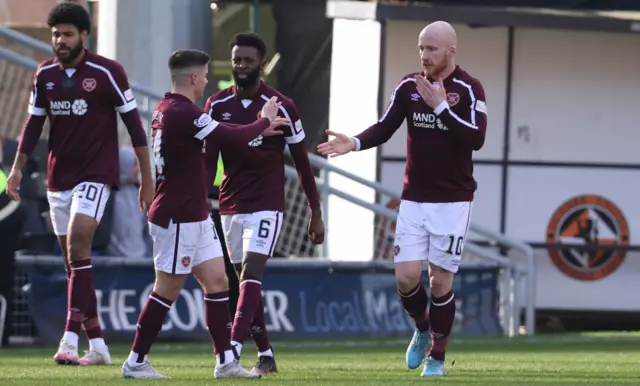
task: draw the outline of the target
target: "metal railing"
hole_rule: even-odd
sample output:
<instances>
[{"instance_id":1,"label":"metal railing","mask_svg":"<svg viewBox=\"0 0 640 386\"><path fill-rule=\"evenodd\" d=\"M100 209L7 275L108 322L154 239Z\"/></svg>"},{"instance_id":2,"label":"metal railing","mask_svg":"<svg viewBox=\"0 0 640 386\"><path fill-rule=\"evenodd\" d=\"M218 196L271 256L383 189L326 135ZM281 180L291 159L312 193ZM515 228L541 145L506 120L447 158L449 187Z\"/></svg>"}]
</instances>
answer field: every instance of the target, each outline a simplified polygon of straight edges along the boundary
<instances>
[{"instance_id":1,"label":"metal railing","mask_svg":"<svg viewBox=\"0 0 640 386\"><path fill-rule=\"evenodd\" d=\"M485 248L468 241L465 246L465 260L480 258L502 267L505 273L505 284L508 297L505 301L505 322L509 335L517 334L517 327L521 308L519 304L520 295L516 293L520 279L526 279L524 299L526 334L533 334L535 330L535 270L533 249L526 244L493 231L471 224L470 231L488 239L493 246L505 248L519 252L524 256L526 264L521 264L496 252L496 248ZM328 216L328 197L332 195L346 200L354 204L372 211L376 214L375 227L376 258L388 259L392 256L394 228L397 212L379 203L371 203L331 186L329 182L329 174L335 173L374 190L389 199L400 200L400 195L395 191L334 166L322 157L309 153L309 158L313 167L320 171L320 177L316 179L323 206L323 215ZM285 176L286 214L280 239L275 253L282 256L318 256L318 251L306 238L306 226L309 220L309 214L304 193L299 185L297 171L289 166L285 166ZM23 70L29 73L29 83L31 78L31 72L38 66L35 60L0 47L0 78L4 83L3 68L12 65L17 68L11 71ZM38 40L5 27L0 27L0 39L7 39L42 54L52 55L52 50L50 46ZM155 102L162 98L161 94L131 81L131 86L137 98L141 115L149 122ZM25 98L24 94L15 102L15 106L25 106L28 99L28 91ZM6 116L16 115L15 111L25 111L19 108L13 108ZM0 116L0 130L6 121ZM321 254L326 257L326 243ZM26 113L20 112L23 121Z\"/></svg>"},{"instance_id":2,"label":"metal railing","mask_svg":"<svg viewBox=\"0 0 640 386\"><path fill-rule=\"evenodd\" d=\"M488 229L480 227L472 223L469 230L475 234L486 238L494 248L483 248L471 242L465 243L465 256L474 255L496 264L508 270L509 281L513 279L517 282L509 284L515 286L520 279L525 279L524 294L525 326L527 334L535 334L535 305L536 283L534 253L533 248L525 243ZM323 203L327 204L329 195L334 195L351 202L361 207L369 209L378 215L376 222L376 243L378 256L393 256L393 225L397 217L397 211L392 210L381 204L366 202L356 197L332 187L320 178L317 182ZM321 170L323 175L334 173L372 189L390 199L401 201L400 193L337 167L328 162L325 158L310 153L309 158L312 165ZM525 261L524 265L493 250L503 248L520 252ZM516 304L518 300L518 295L514 293L513 307L520 308ZM520 309L513 311L519 314Z\"/></svg>"},{"instance_id":3,"label":"metal railing","mask_svg":"<svg viewBox=\"0 0 640 386\"><path fill-rule=\"evenodd\" d=\"M0 90L7 89L20 95L12 98L13 104L0 107L6 115L0 116L0 130L4 130L3 135L10 138L16 138L26 117L26 106L28 101L33 72L42 58L52 56L54 52L51 46L39 40L7 27L0 27L0 58L5 60L9 63L0 63ZM147 130L155 105L163 96L151 89L134 81L130 81L130 86L136 97L139 113ZM129 139L123 124L119 124L119 136L123 144L129 144ZM12 95L8 93L4 93L9 99ZM4 96L0 92L0 102ZM8 64L13 64L16 68L12 68ZM48 134L45 130L44 137Z\"/></svg>"}]
</instances>

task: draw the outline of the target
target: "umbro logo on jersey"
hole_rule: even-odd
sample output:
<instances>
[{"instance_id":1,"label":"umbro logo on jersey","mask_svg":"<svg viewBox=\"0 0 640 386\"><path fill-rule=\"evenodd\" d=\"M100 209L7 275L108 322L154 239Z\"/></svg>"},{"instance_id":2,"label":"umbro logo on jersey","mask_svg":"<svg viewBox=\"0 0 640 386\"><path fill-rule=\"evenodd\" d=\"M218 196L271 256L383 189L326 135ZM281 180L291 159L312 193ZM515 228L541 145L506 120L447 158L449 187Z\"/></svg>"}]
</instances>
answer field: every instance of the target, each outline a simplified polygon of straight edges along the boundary
<instances>
[{"instance_id":1,"label":"umbro logo on jersey","mask_svg":"<svg viewBox=\"0 0 640 386\"><path fill-rule=\"evenodd\" d=\"M231 113L227 112L223 113L222 116L223 120L230 120L231 116Z\"/></svg>"},{"instance_id":2,"label":"umbro logo on jersey","mask_svg":"<svg viewBox=\"0 0 640 386\"><path fill-rule=\"evenodd\" d=\"M420 95L418 93L415 93L411 94L411 100L414 101L418 101L420 99Z\"/></svg>"},{"instance_id":3,"label":"umbro logo on jersey","mask_svg":"<svg viewBox=\"0 0 640 386\"><path fill-rule=\"evenodd\" d=\"M52 82L48 82L46 85L46 89L48 90L52 90L53 89L55 84Z\"/></svg>"}]
</instances>

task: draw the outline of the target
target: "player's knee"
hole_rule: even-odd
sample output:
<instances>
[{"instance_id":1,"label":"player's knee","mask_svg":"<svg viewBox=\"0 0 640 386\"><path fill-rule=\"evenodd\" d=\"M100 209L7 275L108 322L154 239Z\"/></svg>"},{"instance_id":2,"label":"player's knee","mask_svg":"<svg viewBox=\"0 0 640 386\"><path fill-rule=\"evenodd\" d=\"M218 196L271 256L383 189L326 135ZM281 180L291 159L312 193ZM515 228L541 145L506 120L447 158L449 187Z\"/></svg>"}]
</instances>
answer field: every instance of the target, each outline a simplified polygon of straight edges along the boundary
<instances>
[{"instance_id":1,"label":"player's knee","mask_svg":"<svg viewBox=\"0 0 640 386\"><path fill-rule=\"evenodd\" d=\"M95 219L89 216L81 214L75 214L72 219L66 239L67 241L67 256L70 261L76 261L86 259L91 256L91 246L97 223Z\"/></svg>"},{"instance_id":2,"label":"player's knee","mask_svg":"<svg viewBox=\"0 0 640 386\"><path fill-rule=\"evenodd\" d=\"M242 265L242 272L240 276L241 279L252 278L250 279L262 280L264 270L268 256L263 255L255 253L249 252L243 260Z\"/></svg>"},{"instance_id":3,"label":"player's knee","mask_svg":"<svg viewBox=\"0 0 640 386\"><path fill-rule=\"evenodd\" d=\"M85 237L79 236L74 237L69 237L67 245L67 257L68 261L78 261L90 258L91 254L91 241Z\"/></svg>"},{"instance_id":4,"label":"player's knee","mask_svg":"<svg viewBox=\"0 0 640 386\"><path fill-rule=\"evenodd\" d=\"M430 279L430 291L432 295L436 297L440 297L445 295L452 290L453 278L454 274L439 267L430 264L429 281Z\"/></svg>"},{"instance_id":5,"label":"player's knee","mask_svg":"<svg viewBox=\"0 0 640 386\"><path fill-rule=\"evenodd\" d=\"M217 293L229 290L229 284L227 276L224 270L220 271L212 272L207 276L207 279L202 282L203 291L206 293Z\"/></svg>"},{"instance_id":6,"label":"player's knee","mask_svg":"<svg viewBox=\"0 0 640 386\"><path fill-rule=\"evenodd\" d=\"M228 278L225 267L224 259L220 257L207 260L198 266L192 268L192 272L205 292L206 293L215 293L229 290Z\"/></svg>"},{"instance_id":7,"label":"player's knee","mask_svg":"<svg viewBox=\"0 0 640 386\"><path fill-rule=\"evenodd\" d=\"M396 263L395 269L395 273L396 281L398 289L401 293L408 293L414 290L419 285L422 273L422 262L418 262L415 264L413 264L417 262L405 262L401 263Z\"/></svg>"},{"instance_id":8,"label":"player's knee","mask_svg":"<svg viewBox=\"0 0 640 386\"><path fill-rule=\"evenodd\" d=\"M184 282L188 275L176 275L163 272L156 272L156 279L154 285L153 291L164 298L174 301L177 299L183 287Z\"/></svg>"}]
</instances>

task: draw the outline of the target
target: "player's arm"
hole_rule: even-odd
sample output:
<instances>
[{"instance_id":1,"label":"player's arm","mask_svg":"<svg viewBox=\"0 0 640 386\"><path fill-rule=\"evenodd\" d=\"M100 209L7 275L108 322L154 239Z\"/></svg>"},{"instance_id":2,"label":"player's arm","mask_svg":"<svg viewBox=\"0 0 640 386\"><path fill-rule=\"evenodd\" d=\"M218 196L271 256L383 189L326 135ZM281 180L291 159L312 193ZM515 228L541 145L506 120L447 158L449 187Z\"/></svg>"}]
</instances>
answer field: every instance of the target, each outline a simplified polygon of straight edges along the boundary
<instances>
[{"instance_id":1,"label":"player's arm","mask_svg":"<svg viewBox=\"0 0 640 386\"><path fill-rule=\"evenodd\" d=\"M46 120L47 112L47 101L43 82L39 81L39 76L42 64L41 64L34 74L33 79L28 108L29 115L20 135L18 149L12 169L16 171L21 171L26 164L30 155L34 150L41 136L44 124Z\"/></svg>"},{"instance_id":2,"label":"player's arm","mask_svg":"<svg viewBox=\"0 0 640 386\"><path fill-rule=\"evenodd\" d=\"M465 103L460 103L454 106L449 106L445 100L433 110L440 120L458 140L461 143L473 150L480 150L484 144L487 125L487 110L484 90L482 86L479 82L473 82L470 86L470 95L469 102Z\"/></svg>"},{"instance_id":3,"label":"player's arm","mask_svg":"<svg viewBox=\"0 0 640 386\"><path fill-rule=\"evenodd\" d=\"M271 121L267 118L261 118L251 124L239 126L221 123L211 118L211 116L206 113L202 112L193 121L195 131L192 136L200 141L209 140L218 142L218 146L224 146L230 144L234 144L251 141L260 135L271 126Z\"/></svg>"},{"instance_id":4,"label":"player's arm","mask_svg":"<svg viewBox=\"0 0 640 386\"><path fill-rule=\"evenodd\" d=\"M149 206L153 197L153 182L148 148L147 147L147 135L142 123L141 118L137 109L137 103L134 94L130 87L127 75L122 66L118 62L113 62L113 67L111 71L112 95L114 105L127 129L138 161L141 174L141 186L145 187L147 197L145 199L145 203Z\"/></svg>"},{"instance_id":5,"label":"player's arm","mask_svg":"<svg viewBox=\"0 0 640 386\"><path fill-rule=\"evenodd\" d=\"M218 160L220 156L220 150L219 145L216 141L210 140L206 140L203 146L205 154L204 154L206 166L207 178L209 182L210 190L215 180L217 174ZM213 104L215 95L213 95L207 99L204 110L211 118L213 121Z\"/></svg>"},{"instance_id":6,"label":"player's arm","mask_svg":"<svg viewBox=\"0 0 640 386\"><path fill-rule=\"evenodd\" d=\"M27 163L30 155L34 150L40 138L47 115L47 101L43 85L39 78L42 66L41 63L34 74L32 83L28 109L29 115L21 133L17 150L13 165L7 181L7 195L14 200L18 200L19 196L18 192L22 181L22 170Z\"/></svg>"},{"instance_id":7,"label":"player's arm","mask_svg":"<svg viewBox=\"0 0 640 386\"><path fill-rule=\"evenodd\" d=\"M406 85L412 81L409 79L403 79L396 87L391 95L389 103L379 121L365 130L361 133L353 137L354 146L353 150L358 151L376 147L388 141L401 125L406 116Z\"/></svg>"},{"instance_id":8,"label":"player's arm","mask_svg":"<svg viewBox=\"0 0 640 386\"><path fill-rule=\"evenodd\" d=\"M320 200L313 171L309 160L304 130L296 107L293 103L288 103L282 108L287 112L286 116L291 122L288 128L284 128L285 136L285 140L290 150L299 179L300 183L307 198L308 204L312 211L312 215L316 214L321 216L320 204Z\"/></svg>"}]
</instances>

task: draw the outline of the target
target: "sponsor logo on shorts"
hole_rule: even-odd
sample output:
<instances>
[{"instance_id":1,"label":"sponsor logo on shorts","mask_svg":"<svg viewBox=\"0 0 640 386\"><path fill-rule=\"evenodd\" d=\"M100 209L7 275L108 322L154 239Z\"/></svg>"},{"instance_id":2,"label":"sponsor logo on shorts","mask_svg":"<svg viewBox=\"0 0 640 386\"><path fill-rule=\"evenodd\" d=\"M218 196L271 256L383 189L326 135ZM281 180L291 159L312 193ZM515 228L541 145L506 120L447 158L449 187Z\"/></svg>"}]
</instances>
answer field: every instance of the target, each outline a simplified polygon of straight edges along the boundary
<instances>
[{"instance_id":1,"label":"sponsor logo on shorts","mask_svg":"<svg viewBox=\"0 0 640 386\"><path fill-rule=\"evenodd\" d=\"M191 262L191 257L189 256L185 256L181 258L181 263L185 268L189 267L189 266Z\"/></svg>"},{"instance_id":2,"label":"sponsor logo on shorts","mask_svg":"<svg viewBox=\"0 0 640 386\"><path fill-rule=\"evenodd\" d=\"M88 92L92 92L97 87L97 83L96 79L92 78L85 78L82 82L82 86L84 90Z\"/></svg>"},{"instance_id":3,"label":"sponsor logo on shorts","mask_svg":"<svg viewBox=\"0 0 640 386\"><path fill-rule=\"evenodd\" d=\"M574 279L589 281L601 279L611 274L622 265L626 256L626 250L607 249L607 247L626 246L630 244L630 236L628 223L621 210L612 201L597 195L582 195L570 199L561 205L552 216L547 229L547 244L563 244L561 248L549 248L549 254L553 264L566 275Z\"/></svg>"}]
</instances>

